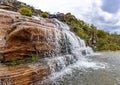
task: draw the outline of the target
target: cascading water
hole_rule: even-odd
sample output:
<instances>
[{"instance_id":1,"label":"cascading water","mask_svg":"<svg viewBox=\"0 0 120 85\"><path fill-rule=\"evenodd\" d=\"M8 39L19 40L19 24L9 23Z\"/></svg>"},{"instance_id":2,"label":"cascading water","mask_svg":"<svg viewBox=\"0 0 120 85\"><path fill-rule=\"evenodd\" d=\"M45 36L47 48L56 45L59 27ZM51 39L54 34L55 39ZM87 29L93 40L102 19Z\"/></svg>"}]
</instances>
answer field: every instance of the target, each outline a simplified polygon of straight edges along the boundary
<instances>
[{"instance_id":1,"label":"cascading water","mask_svg":"<svg viewBox=\"0 0 120 85\"><path fill-rule=\"evenodd\" d=\"M88 55L93 53L92 49L90 47L86 47L84 40L80 38L73 33L68 29L70 29L68 25L59 21L56 19L52 19L52 21L56 24L56 28L54 32L56 33L54 33L55 35L55 46L56 46L53 53L52 52L51 57L47 58L44 59L45 62L44 63L48 65L50 69L51 74L48 79L53 79L51 78L55 79L57 77L61 76L61 75L65 73L63 72L69 72L70 70L71 69L67 69L66 68L72 67L70 66L72 65L77 66L73 64L77 63L75 62L82 60L85 55ZM50 36L53 36L49 34L49 39L47 36L48 42L52 41L50 40L54 38L50 38ZM59 32L56 30L61 30L62 32L62 34ZM58 74L57 72L60 72L62 70L64 71L61 73ZM38 83L35 85L39 85ZM59 43L63 42L62 43L62 44ZM43 80L42 84L44 82ZM61 51L59 50L62 49ZM66 69L65 71L64 69ZM59 53L60 52L62 53ZM42 61L43 63L43 60ZM47 81L48 83L48 80Z\"/></svg>"},{"instance_id":2,"label":"cascading water","mask_svg":"<svg viewBox=\"0 0 120 85\"><path fill-rule=\"evenodd\" d=\"M0 59L1 61L6 59L6 61L8 60L12 61L12 59L22 59L26 58L35 57L40 57L37 62L22 64L24 65L12 66L0 65L0 85L51 85L88 85L86 84L65 84L60 84L56 82L56 80L63 79L64 79L64 75L68 75L68 78L71 74L72 75L74 79L73 72L78 75L76 71L80 71L82 67L83 71L87 71L84 68L93 69L105 68L105 64L102 64L98 62L92 62L87 56L95 57L90 55L94 53L90 47L86 47L84 40L83 40L70 31L70 29L68 25L59 21L56 19L44 19L40 17L35 17L31 18L25 17L16 17L15 19L15 15L10 13L6 15L12 14L10 15L13 17L4 16L4 14L1 16L5 18L1 20L5 21L3 22L0 21L3 25L3 28L7 25L7 29L1 29L0 28L2 34L0 36L0 45L1 43L0 49L1 47L0 55ZM8 20L8 18L12 18L10 26L8 24L10 20ZM81 74L80 77L76 80L80 81ZM6 34L2 33L5 31ZM108 85L110 84L106 84L104 85Z\"/></svg>"},{"instance_id":3,"label":"cascading water","mask_svg":"<svg viewBox=\"0 0 120 85\"><path fill-rule=\"evenodd\" d=\"M65 55L64 55L57 57L54 58L49 60L48 63L49 66L50 64L50 68L52 72L53 73L57 71L55 70L56 68L58 72L59 71L63 69L69 65L74 63L78 60L82 58L80 57L84 57L83 55L83 51L85 55L91 54L93 52L91 48L90 47L86 47L84 40L81 39L69 30L70 29L68 25L57 20L58 19L53 19L53 20L59 30L60 28L64 34L65 38L64 36L65 39L63 40L66 40L61 42L65 42L65 49L67 50Z\"/></svg>"}]
</instances>

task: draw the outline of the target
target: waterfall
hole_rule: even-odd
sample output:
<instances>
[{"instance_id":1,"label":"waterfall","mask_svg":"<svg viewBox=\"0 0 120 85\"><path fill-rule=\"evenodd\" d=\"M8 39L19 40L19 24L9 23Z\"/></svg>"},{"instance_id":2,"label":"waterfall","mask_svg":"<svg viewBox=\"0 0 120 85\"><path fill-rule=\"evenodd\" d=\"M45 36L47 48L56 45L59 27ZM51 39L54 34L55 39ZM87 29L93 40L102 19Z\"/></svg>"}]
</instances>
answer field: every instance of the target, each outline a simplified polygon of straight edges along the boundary
<instances>
[{"instance_id":1,"label":"waterfall","mask_svg":"<svg viewBox=\"0 0 120 85\"><path fill-rule=\"evenodd\" d=\"M37 23L39 23L39 24L37 29L37 24L35 30L31 28L32 31L30 31L31 33L30 38L29 36L27 37L31 40L30 41L34 47L34 53L36 53L38 57L39 56L43 56L38 60L39 61L34 63L37 63L39 65L47 65L45 66L49 67L50 73L53 77L56 76L60 76L54 73L59 72L62 70L64 70L63 73L64 72L68 72L70 69L65 70L64 69L65 69L71 65L73 65L80 60L82 60L82 58L93 53L92 49L90 47L86 47L85 41L76 35L72 32L70 31L70 27L66 24L56 19L50 19L52 20L46 19L44 19L40 17L32 17L37 20L38 20ZM7 81L2 81L3 83L0 81L0 85L2 84L5 85L9 85L7 84L12 82L12 81L8 79ZM16 28L14 32L15 33L20 32L18 31L22 29L23 28L19 29ZM5 43L5 40L1 39L0 40L4 41L1 43ZM25 22L25 23L23 21L23 24L29 24L29 23ZM30 63L29 67L33 66ZM44 23L46 22L52 22L50 23ZM36 47L34 43L38 43L36 45ZM41 43L42 43L42 45L38 44ZM33 84L36 85L40 85L38 84ZM29 31L29 28L28 29Z\"/></svg>"},{"instance_id":2,"label":"waterfall","mask_svg":"<svg viewBox=\"0 0 120 85\"><path fill-rule=\"evenodd\" d=\"M68 47L69 45L69 48L72 53L72 54L76 55L78 52L80 56L81 53L82 55L83 50L85 54L85 55L93 53L92 49L90 47L86 47L85 42L85 41L76 35L72 32L71 33L70 29L68 25L64 23L59 21L60 20L54 19L53 20L55 23L58 29L61 29L64 34L66 35L66 39L65 39L67 43L66 44Z\"/></svg>"},{"instance_id":3,"label":"waterfall","mask_svg":"<svg viewBox=\"0 0 120 85\"><path fill-rule=\"evenodd\" d=\"M86 47L85 42L85 41L76 35L72 32L70 30L69 26L66 24L56 19L52 19L52 20L55 24L56 25L56 29L54 30L55 38L55 46L56 46L53 53L52 52L51 57L44 58L46 59L44 61L46 62L50 69L51 73L51 74L57 72L58 72L63 69L64 69L68 66L72 64L73 64L79 60L83 57L87 55L89 55L93 53L92 48L88 47ZM49 38L51 40L47 40L48 42L48 43L54 38ZM62 34L58 31L56 30L61 30L62 32ZM49 34L49 37L53 35L51 34ZM47 34L50 33L49 31ZM48 39L48 37L46 38ZM61 48L61 52L60 50Z\"/></svg>"},{"instance_id":4,"label":"waterfall","mask_svg":"<svg viewBox=\"0 0 120 85\"><path fill-rule=\"evenodd\" d=\"M83 66L90 67L95 66L97 67L95 63L90 63L83 57L93 54L93 51L91 47L87 46L86 47L85 41L76 35L72 32L70 31L70 27L66 24L56 19L52 19L52 20L55 24L57 29L55 29L55 36L56 36L55 40L56 44L55 43L56 47L56 48L54 52L60 53L56 51L61 49L62 49L62 51L60 54L61 55L51 55L53 56L49 58L45 58L45 64L47 64L48 65L50 69L51 75L46 79L41 82L37 82L33 84L38 85L50 85L48 84L54 85L60 85L55 83L57 82L53 81L59 77L63 78L62 77L62 75L69 73L72 74L72 69L77 68L79 68L79 66ZM58 29L62 31L62 38L60 37L61 35L59 32L57 32ZM62 42L62 48L61 47L60 42ZM51 83L52 81L52 84Z\"/></svg>"},{"instance_id":5,"label":"waterfall","mask_svg":"<svg viewBox=\"0 0 120 85\"><path fill-rule=\"evenodd\" d=\"M89 62L84 62L86 56L90 55L94 53L92 49L92 48L86 46L85 41L70 31L70 27L66 24L56 19L45 19L41 17L37 17L33 16L32 18L24 17L20 16L15 18L15 15L8 12L12 17L9 18L11 19L14 16L15 19L12 19L16 22L12 22L9 27L8 23L10 22L7 22L9 17L3 16L6 19L3 19L4 23L2 22L0 22L1 23L3 24L3 28L4 28L4 24L7 28L8 29L0 29L1 30L0 34L3 32L4 36L2 34L0 36L0 54L0 61L5 60L6 62L8 58L8 62L9 61L27 58L34 57L39 57L38 61L31 63L27 63L27 66L25 63L25 68L28 67L27 69L31 71L32 70L32 75L30 78L29 74L28 76L27 79L32 79L31 77L37 76L40 73L35 70L37 69L32 67L41 66L40 72L43 77L43 78L47 76L48 77L44 80L49 79L55 79L55 78L60 76L65 73L69 73L71 72L71 68L76 67L83 65L85 66L89 64ZM17 66L16 67L12 72L8 65L8 67L4 67L4 68L8 68L4 70L8 70L9 73L8 74L3 74L3 76L5 75L5 78L0 78L0 85L11 85L16 82L12 80L15 80L11 77L12 75L14 79L14 75L10 73L15 72L14 74L19 75L24 77L26 74L22 74L25 70L19 72L19 67L17 68ZM42 79L38 81L37 77L35 77L35 82L31 80L27 83L37 83L37 81L41 83L41 81ZM93 62L91 66L97 66ZM42 85L40 84L30 84L33 85ZM45 69L46 74L43 72ZM51 85L49 84L42 84L45 85ZM19 79L15 81L19 82ZM60 72L59 74L56 72ZM5 35L4 33L5 30ZM33 75L34 74L35 72L35 75ZM6 25L7 23L7 27ZM2 67L3 68L3 64ZM43 69L42 67L43 65ZM17 70L18 69L18 73ZM42 73L41 71L42 69Z\"/></svg>"}]
</instances>

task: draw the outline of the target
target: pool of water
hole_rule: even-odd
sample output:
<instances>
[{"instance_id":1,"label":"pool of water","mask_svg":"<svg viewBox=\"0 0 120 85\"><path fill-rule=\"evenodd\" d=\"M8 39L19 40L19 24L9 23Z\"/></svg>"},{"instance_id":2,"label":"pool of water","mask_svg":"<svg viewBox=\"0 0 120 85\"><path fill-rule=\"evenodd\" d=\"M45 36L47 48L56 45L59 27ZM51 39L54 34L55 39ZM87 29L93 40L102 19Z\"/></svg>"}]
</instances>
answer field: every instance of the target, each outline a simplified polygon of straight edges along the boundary
<instances>
[{"instance_id":1,"label":"pool of water","mask_svg":"<svg viewBox=\"0 0 120 85\"><path fill-rule=\"evenodd\" d=\"M87 56L76 62L75 64L71 65L64 69L59 72L54 73L52 74L46 79L42 82L43 83L38 82L34 85L120 85L120 52L101 52L100 55L95 55Z\"/></svg>"}]
</instances>

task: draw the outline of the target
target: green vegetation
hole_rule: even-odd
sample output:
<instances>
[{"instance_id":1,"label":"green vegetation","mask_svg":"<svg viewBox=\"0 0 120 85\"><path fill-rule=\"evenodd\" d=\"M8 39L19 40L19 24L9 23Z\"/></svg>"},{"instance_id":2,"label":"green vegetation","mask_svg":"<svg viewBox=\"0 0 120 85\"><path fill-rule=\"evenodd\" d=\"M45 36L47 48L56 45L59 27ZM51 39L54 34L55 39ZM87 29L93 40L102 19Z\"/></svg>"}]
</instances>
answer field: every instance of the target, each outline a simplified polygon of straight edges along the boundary
<instances>
[{"instance_id":1,"label":"green vegetation","mask_svg":"<svg viewBox=\"0 0 120 85\"><path fill-rule=\"evenodd\" d=\"M96 45L96 50L109 50L113 51L120 50L120 35L114 34L110 34L106 33L106 35L104 32L104 35L99 35L100 33L98 35L98 41ZM102 33L101 32L101 34L102 34Z\"/></svg>"},{"instance_id":2,"label":"green vegetation","mask_svg":"<svg viewBox=\"0 0 120 85\"><path fill-rule=\"evenodd\" d=\"M28 16L32 17L30 16L32 16L32 12L30 8L25 7L21 7L21 9L20 7L18 11L23 15Z\"/></svg>"},{"instance_id":3,"label":"green vegetation","mask_svg":"<svg viewBox=\"0 0 120 85\"><path fill-rule=\"evenodd\" d=\"M32 55L31 62L34 62L38 60L38 56L36 55Z\"/></svg>"},{"instance_id":4,"label":"green vegetation","mask_svg":"<svg viewBox=\"0 0 120 85\"><path fill-rule=\"evenodd\" d=\"M97 30L96 26L95 26L92 24L88 24L82 20L77 19L75 16L70 13L63 14L65 13L49 14L48 12L44 12L40 10L34 8L34 7L24 4L26 3L19 4L19 1L15 2L13 2L9 3L9 5L10 9L8 10L14 11L18 11L23 15L28 16L32 16L32 14L36 16L37 15L39 15L45 18L56 18L61 21L67 23L70 27L71 29L70 30L80 37L81 38L82 38L86 41L86 45L93 47L94 49L99 51L106 50L111 50L113 51L120 50L120 35L116 34L117 33L111 34L110 34L102 30ZM1 4L7 6L8 6L8 3L3 3L5 4ZM16 62L12 62L13 64ZM34 61L34 58L33 59Z\"/></svg>"},{"instance_id":5,"label":"green vegetation","mask_svg":"<svg viewBox=\"0 0 120 85\"><path fill-rule=\"evenodd\" d=\"M43 18L48 18L49 17L49 13L47 12L42 12L41 15Z\"/></svg>"},{"instance_id":6,"label":"green vegetation","mask_svg":"<svg viewBox=\"0 0 120 85\"><path fill-rule=\"evenodd\" d=\"M81 38L82 38L86 41L86 45L93 47L94 49L98 51L109 50L113 51L120 50L120 35L116 34L117 33L113 34L110 34L102 30L97 30L96 25L95 27L92 23L91 25L89 24L88 24L82 20L78 20L75 16L70 13L65 14L61 13L56 14L56 16L58 17L56 18L63 22L67 23L71 28L70 30L80 37Z\"/></svg>"},{"instance_id":7,"label":"green vegetation","mask_svg":"<svg viewBox=\"0 0 120 85\"><path fill-rule=\"evenodd\" d=\"M25 60L14 60L12 61L11 61L7 64L10 65L14 66L17 65L24 64L25 62Z\"/></svg>"},{"instance_id":8,"label":"green vegetation","mask_svg":"<svg viewBox=\"0 0 120 85\"><path fill-rule=\"evenodd\" d=\"M35 62L38 61L39 57L36 55L32 55L31 58L20 60L14 60L7 63L7 65L12 65L13 66L22 64Z\"/></svg>"}]
</instances>

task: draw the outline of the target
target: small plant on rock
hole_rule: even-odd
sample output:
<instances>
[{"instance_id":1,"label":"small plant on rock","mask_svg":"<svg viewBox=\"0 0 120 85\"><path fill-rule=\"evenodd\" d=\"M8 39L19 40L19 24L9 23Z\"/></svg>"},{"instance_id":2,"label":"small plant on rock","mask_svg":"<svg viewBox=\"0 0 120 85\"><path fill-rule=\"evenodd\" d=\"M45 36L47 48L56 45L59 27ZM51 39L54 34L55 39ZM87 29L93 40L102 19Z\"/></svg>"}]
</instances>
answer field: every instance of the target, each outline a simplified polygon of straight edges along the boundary
<instances>
[{"instance_id":1,"label":"small plant on rock","mask_svg":"<svg viewBox=\"0 0 120 85\"><path fill-rule=\"evenodd\" d=\"M48 12L45 12L41 13L41 16L44 18L48 18L49 17L49 13Z\"/></svg>"},{"instance_id":2,"label":"small plant on rock","mask_svg":"<svg viewBox=\"0 0 120 85\"><path fill-rule=\"evenodd\" d=\"M31 61L34 62L38 60L38 55L32 55Z\"/></svg>"},{"instance_id":3,"label":"small plant on rock","mask_svg":"<svg viewBox=\"0 0 120 85\"><path fill-rule=\"evenodd\" d=\"M32 12L30 8L24 7L23 7L18 10L20 14L21 13L22 15L29 16L31 17L32 16Z\"/></svg>"}]
</instances>

